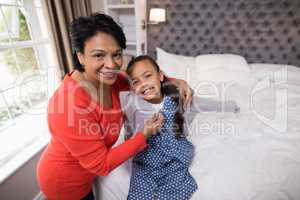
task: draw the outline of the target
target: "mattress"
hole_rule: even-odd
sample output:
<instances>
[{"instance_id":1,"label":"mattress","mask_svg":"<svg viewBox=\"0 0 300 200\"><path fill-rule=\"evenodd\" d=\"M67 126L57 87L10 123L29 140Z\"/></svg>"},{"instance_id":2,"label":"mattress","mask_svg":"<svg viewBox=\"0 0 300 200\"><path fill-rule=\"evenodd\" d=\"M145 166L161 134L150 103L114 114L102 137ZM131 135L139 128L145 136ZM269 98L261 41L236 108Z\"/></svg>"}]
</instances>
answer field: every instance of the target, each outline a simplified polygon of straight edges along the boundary
<instances>
[{"instance_id":1,"label":"mattress","mask_svg":"<svg viewBox=\"0 0 300 200\"><path fill-rule=\"evenodd\" d=\"M190 167L191 174L197 181L199 188L192 196L192 200L231 200L235 199L244 200L300 200L300 69L291 67L288 70L288 81L278 84L271 81L271 85L265 89L257 92L252 101L253 112L227 113L218 114L214 113L195 113L188 127L189 133L188 137L195 147L195 156ZM129 160L113 171L106 177L99 177L96 181L94 189L98 200L124 200L127 196L129 185L131 165ZM272 66L264 68L256 64L251 65L253 76L260 80L272 72ZM282 95L286 95L286 101L278 101L279 96L281 100ZM116 145L123 142L122 133Z\"/></svg>"}]
</instances>

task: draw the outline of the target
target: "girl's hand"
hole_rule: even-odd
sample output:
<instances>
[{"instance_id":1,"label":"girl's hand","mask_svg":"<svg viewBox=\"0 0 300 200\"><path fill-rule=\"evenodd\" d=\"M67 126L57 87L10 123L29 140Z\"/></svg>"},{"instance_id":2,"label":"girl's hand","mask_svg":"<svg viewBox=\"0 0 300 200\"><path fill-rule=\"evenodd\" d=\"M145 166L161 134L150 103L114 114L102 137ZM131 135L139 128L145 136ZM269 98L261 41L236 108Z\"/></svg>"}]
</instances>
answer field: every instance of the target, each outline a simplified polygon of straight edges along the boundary
<instances>
[{"instance_id":1,"label":"girl's hand","mask_svg":"<svg viewBox=\"0 0 300 200\"><path fill-rule=\"evenodd\" d=\"M172 82L178 87L180 94L180 95L183 100L183 105L184 109L186 109L188 105L192 102L193 96L193 91L192 89L185 80L180 79L176 79L171 81Z\"/></svg>"},{"instance_id":2,"label":"girl's hand","mask_svg":"<svg viewBox=\"0 0 300 200\"><path fill-rule=\"evenodd\" d=\"M164 120L164 118L162 114L160 113L155 113L152 117L152 118L146 121L144 127L144 134L147 139L151 137L152 135L156 135L159 131L163 124Z\"/></svg>"}]
</instances>

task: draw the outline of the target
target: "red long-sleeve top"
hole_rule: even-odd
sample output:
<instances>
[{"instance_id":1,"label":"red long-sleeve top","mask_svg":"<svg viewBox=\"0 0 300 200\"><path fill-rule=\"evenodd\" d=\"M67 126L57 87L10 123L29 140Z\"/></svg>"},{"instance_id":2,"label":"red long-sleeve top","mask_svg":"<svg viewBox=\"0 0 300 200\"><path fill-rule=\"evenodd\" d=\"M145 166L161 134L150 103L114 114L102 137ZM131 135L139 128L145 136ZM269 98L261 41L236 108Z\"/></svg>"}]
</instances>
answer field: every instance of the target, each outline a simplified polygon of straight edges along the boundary
<instances>
[{"instance_id":1,"label":"red long-sleeve top","mask_svg":"<svg viewBox=\"0 0 300 200\"><path fill-rule=\"evenodd\" d=\"M112 88L112 108L103 107L93 100L86 90L82 87L68 74L61 85L49 101L48 110L48 123L51 135L51 140L47 147L44 151L38 164L37 177L42 192L46 195L49 200L78 200L85 196L92 188L93 181L96 176L104 176L122 163L142 150L147 146L143 132L138 133L131 139L118 146L111 148L118 139L123 122L123 115L121 111L119 96L120 91L129 89L128 83L120 75Z\"/></svg>"}]
</instances>

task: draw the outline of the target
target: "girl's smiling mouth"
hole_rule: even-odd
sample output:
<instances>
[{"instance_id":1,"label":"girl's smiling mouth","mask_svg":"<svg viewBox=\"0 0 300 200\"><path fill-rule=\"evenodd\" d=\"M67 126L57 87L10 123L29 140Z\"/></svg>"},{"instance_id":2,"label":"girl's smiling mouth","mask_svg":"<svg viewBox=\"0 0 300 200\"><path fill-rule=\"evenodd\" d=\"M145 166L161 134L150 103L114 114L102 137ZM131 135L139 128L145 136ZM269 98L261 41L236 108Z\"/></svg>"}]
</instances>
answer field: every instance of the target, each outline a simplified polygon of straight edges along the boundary
<instances>
[{"instance_id":1,"label":"girl's smiling mouth","mask_svg":"<svg viewBox=\"0 0 300 200\"><path fill-rule=\"evenodd\" d=\"M150 87L148 88L147 88L144 90L142 92L143 95L147 95L151 93L154 89L154 87Z\"/></svg>"}]
</instances>

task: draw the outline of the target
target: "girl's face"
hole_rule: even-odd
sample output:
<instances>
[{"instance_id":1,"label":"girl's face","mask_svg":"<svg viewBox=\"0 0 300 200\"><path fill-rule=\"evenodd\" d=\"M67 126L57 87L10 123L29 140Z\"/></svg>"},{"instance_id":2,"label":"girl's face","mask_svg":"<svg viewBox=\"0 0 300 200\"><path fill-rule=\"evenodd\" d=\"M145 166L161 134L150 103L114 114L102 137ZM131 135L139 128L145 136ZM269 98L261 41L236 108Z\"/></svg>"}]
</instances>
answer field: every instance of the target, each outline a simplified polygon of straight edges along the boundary
<instances>
[{"instance_id":1,"label":"girl's face","mask_svg":"<svg viewBox=\"0 0 300 200\"><path fill-rule=\"evenodd\" d=\"M117 78L117 74L123 61L122 58L122 50L115 39L111 36L105 33L100 32L94 36L90 38L85 42L84 51L83 53L77 53L78 58L80 63L84 66L85 72L83 72L86 78L94 83L94 84L99 85L99 84L110 85L114 84Z\"/></svg>"},{"instance_id":2,"label":"girl's face","mask_svg":"<svg viewBox=\"0 0 300 200\"><path fill-rule=\"evenodd\" d=\"M132 69L130 74L132 81L131 87L132 89L135 93L136 94L140 96L147 101L153 103L160 103L163 97L162 98L161 87L161 81L163 81L164 77L162 72L160 71L158 72L152 64L147 60L143 60L138 62L134 64L133 69Z\"/></svg>"}]
</instances>

